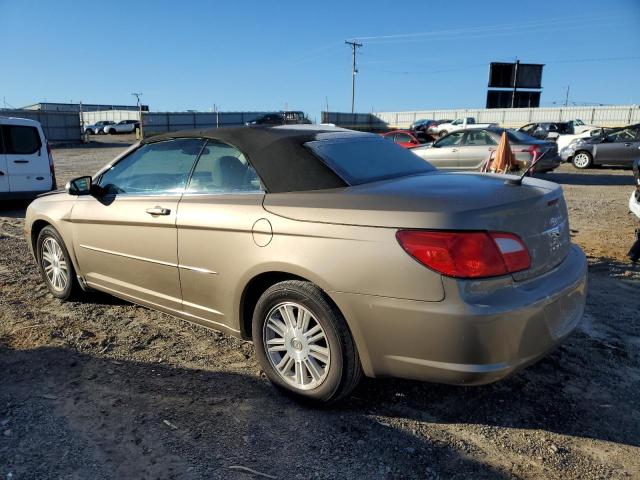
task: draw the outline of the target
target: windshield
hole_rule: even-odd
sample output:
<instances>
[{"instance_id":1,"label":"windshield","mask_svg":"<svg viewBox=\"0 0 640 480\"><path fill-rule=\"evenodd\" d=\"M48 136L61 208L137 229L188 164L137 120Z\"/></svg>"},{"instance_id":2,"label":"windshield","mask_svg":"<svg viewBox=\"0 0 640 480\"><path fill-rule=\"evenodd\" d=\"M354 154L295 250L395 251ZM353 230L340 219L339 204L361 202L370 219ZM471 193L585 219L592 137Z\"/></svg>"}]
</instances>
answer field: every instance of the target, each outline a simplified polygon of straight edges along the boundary
<instances>
[{"instance_id":1,"label":"windshield","mask_svg":"<svg viewBox=\"0 0 640 480\"><path fill-rule=\"evenodd\" d=\"M356 185L375 181L412 175L429 172L436 169L430 164L408 150L381 138L360 137L356 139L340 139L324 140L308 142L303 145L308 148L327 165L351 185Z\"/></svg>"}]
</instances>

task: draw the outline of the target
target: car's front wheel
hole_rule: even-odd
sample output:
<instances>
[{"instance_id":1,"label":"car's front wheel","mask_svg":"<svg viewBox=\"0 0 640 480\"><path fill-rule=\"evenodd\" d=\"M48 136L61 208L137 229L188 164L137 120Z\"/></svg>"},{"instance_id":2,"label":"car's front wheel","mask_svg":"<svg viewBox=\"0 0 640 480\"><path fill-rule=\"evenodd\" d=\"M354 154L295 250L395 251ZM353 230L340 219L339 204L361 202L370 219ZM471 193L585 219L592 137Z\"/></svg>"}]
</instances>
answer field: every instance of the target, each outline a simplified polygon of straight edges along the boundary
<instances>
[{"instance_id":1,"label":"car's front wheel","mask_svg":"<svg viewBox=\"0 0 640 480\"><path fill-rule=\"evenodd\" d=\"M355 344L343 316L319 288L310 282L293 280L278 283L266 290L259 300L254 311L252 326L252 333L257 357L267 377L277 388L299 399L321 404L333 403L348 395L357 384L362 374L359 358Z\"/></svg>"},{"instance_id":2,"label":"car's front wheel","mask_svg":"<svg viewBox=\"0 0 640 480\"><path fill-rule=\"evenodd\" d=\"M592 164L593 160L591 154L585 151L579 151L574 155L573 160L573 164L575 168L581 169L585 169L589 168Z\"/></svg>"},{"instance_id":3,"label":"car's front wheel","mask_svg":"<svg viewBox=\"0 0 640 480\"><path fill-rule=\"evenodd\" d=\"M75 271L68 252L60 235L52 226L46 226L40 231L37 241L36 250L39 267L44 280L50 292L59 299L66 300L72 297L77 291L79 287L75 274Z\"/></svg>"},{"instance_id":4,"label":"car's front wheel","mask_svg":"<svg viewBox=\"0 0 640 480\"><path fill-rule=\"evenodd\" d=\"M439 137L443 137L447 135L449 133L445 130L443 130L439 132Z\"/></svg>"}]
</instances>

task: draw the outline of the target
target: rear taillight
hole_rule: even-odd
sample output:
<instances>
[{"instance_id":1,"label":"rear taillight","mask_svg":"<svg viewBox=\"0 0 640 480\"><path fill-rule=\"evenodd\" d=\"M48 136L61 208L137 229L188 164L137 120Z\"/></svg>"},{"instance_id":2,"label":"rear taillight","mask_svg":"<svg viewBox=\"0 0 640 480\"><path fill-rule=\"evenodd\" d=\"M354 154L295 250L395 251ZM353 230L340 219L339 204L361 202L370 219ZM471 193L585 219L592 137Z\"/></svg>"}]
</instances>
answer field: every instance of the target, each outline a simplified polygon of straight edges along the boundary
<instances>
[{"instance_id":1,"label":"rear taillight","mask_svg":"<svg viewBox=\"0 0 640 480\"><path fill-rule=\"evenodd\" d=\"M538 145L531 145L530 147L525 150L525 151L529 152L532 156L535 155L539 155L540 153L540 149Z\"/></svg>"},{"instance_id":2,"label":"rear taillight","mask_svg":"<svg viewBox=\"0 0 640 480\"><path fill-rule=\"evenodd\" d=\"M422 264L444 275L459 278L482 278L500 276L528 269L530 265L530 257L527 248L518 236L510 233L494 232L401 230L396 233L396 238L405 251Z\"/></svg>"}]
</instances>

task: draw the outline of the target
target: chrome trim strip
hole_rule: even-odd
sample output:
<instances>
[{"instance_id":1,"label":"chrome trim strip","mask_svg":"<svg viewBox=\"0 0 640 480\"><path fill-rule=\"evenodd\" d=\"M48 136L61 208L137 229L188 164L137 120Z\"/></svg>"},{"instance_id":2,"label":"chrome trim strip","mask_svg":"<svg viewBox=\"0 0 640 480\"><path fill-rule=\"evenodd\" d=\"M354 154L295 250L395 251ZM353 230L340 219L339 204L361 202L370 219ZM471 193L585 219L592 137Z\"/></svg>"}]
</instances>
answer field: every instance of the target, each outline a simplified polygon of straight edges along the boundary
<instances>
[{"instance_id":1,"label":"chrome trim strip","mask_svg":"<svg viewBox=\"0 0 640 480\"><path fill-rule=\"evenodd\" d=\"M180 264L179 263L178 268L189 270L201 273L205 273L209 274L216 275L219 273L215 271L214 271L204 268L189 266Z\"/></svg>"},{"instance_id":2,"label":"chrome trim strip","mask_svg":"<svg viewBox=\"0 0 640 480\"><path fill-rule=\"evenodd\" d=\"M82 244L80 244L80 247L90 250L122 257L134 259L167 266L174 267L178 267L178 265L174 263L157 260L139 256L127 254L120 252L118 252Z\"/></svg>"},{"instance_id":3,"label":"chrome trim strip","mask_svg":"<svg viewBox=\"0 0 640 480\"><path fill-rule=\"evenodd\" d=\"M189 270L208 274L217 275L218 272L203 268L177 264L148 258L109 250L91 246L83 244L80 244L80 247L90 250L113 255L157 264Z\"/></svg>"}]
</instances>

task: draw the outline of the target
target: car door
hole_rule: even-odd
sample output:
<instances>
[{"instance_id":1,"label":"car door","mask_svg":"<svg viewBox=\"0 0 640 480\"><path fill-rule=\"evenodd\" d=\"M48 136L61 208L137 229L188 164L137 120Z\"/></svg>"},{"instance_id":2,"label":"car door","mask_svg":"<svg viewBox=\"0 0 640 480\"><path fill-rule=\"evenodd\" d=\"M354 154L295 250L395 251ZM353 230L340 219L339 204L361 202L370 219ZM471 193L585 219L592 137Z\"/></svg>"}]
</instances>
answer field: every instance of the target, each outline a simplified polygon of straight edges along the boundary
<instances>
[{"instance_id":1,"label":"car door","mask_svg":"<svg viewBox=\"0 0 640 480\"><path fill-rule=\"evenodd\" d=\"M458 131L450 134L441 138L433 143L432 146L418 147L411 149L412 152L425 159L438 168L447 169L455 169L459 168L459 162L458 157L460 147L465 131Z\"/></svg>"},{"instance_id":2,"label":"car door","mask_svg":"<svg viewBox=\"0 0 640 480\"><path fill-rule=\"evenodd\" d=\"M597 144L594 159L597 164L617 165L631 165L632 161L638 156L638 147L640 143L638 139L638 129L634 128L626 128L607 135L601 143Z\"/></svg>"},{"instance_id":3,"label":"car door","mask_svg":"<svg viewBox=\"0 0 640 480\"><path fill-rule=\"evenodd\" d=\"M1 126L5 149L5 160L10 192L29 192L48 191L51 187L51 174L48 155L38 127L32 124L9 123Z\"/></svg>"},{"instance_id":4,"label":"car door","mask_svg":"<svg viewBox=\"0 0 640 480\"><path fill-rule=\"evenodd\" d=\"M176 217L179 200L185 188L192 168L205 143L204 139L190 138L144 144L102 172L96 180L95 195L78 197L72 211L73 243L81 274L88 285L170 312L181 311L181 295L178 270Z\"/></svg>"},{"instance_id":5,"label":"car door","mask_svg":"<svg viewBox=\"0 0 640 480\"><path fill-rule=\"evenodd\" d=\"M471 129L466 131L458 152L458 163L460 169L469 170L479 170L486 162L489 158L491 154L497 147L497 142L484 130L477 130Z\"/></svg>"},{"instance_id":6,"label":"car door","mask_svg":"<svg viewBox=\"0 0 640 480\"><path fill-rule=\"evenodd\" d=\"M224 143L210 140L205 147L192 174L188 187L179 204L177 221L179 269L183 300L183 313L202 323L211 323L237 331L234 318L231 314L235 308L232 287L245 272L247 260L253 252L269 243L272 225L264 218L265 212L262 206L264 194L259 178L245 156L238 149Z\"/></svg>"}]
</instances>

